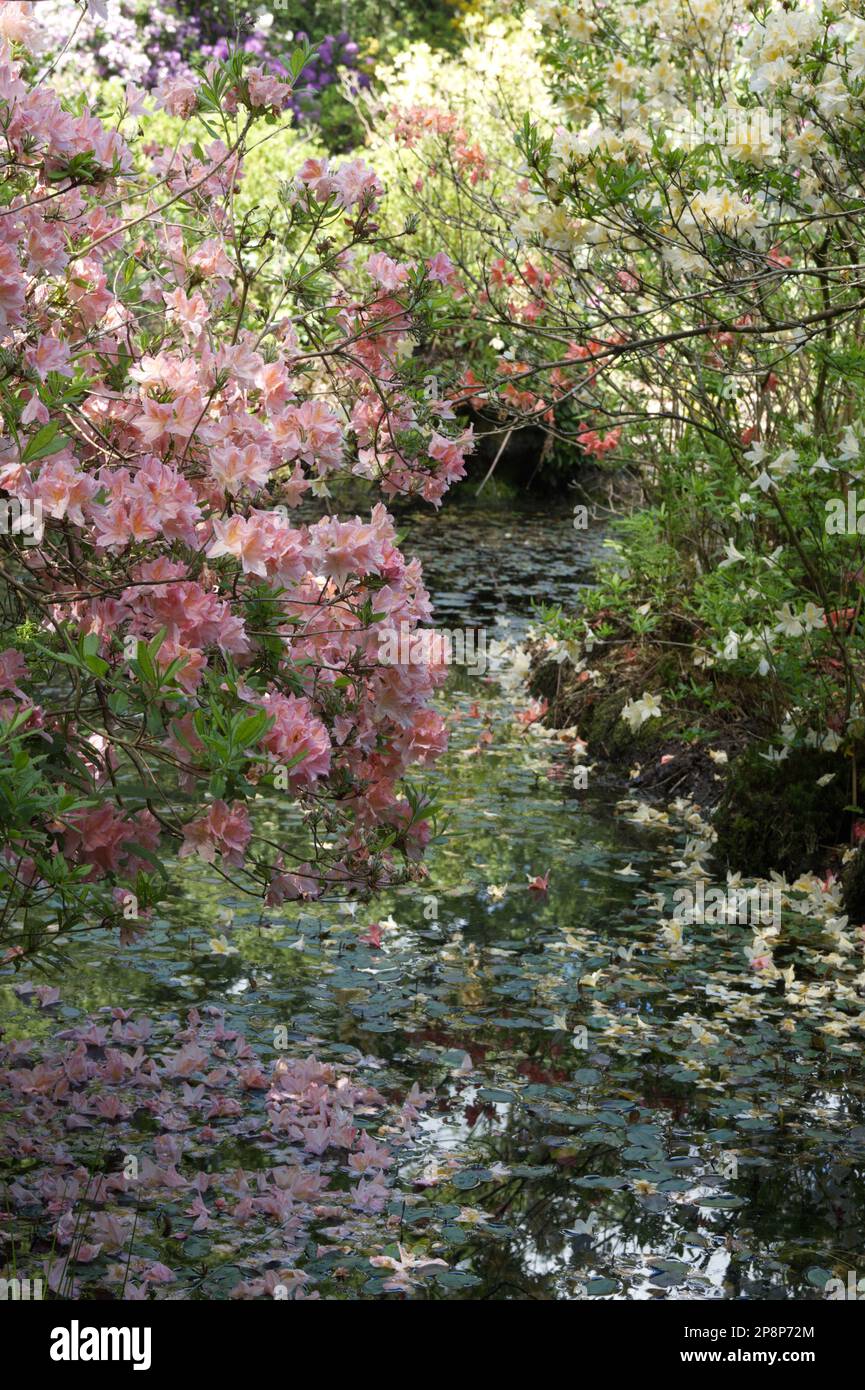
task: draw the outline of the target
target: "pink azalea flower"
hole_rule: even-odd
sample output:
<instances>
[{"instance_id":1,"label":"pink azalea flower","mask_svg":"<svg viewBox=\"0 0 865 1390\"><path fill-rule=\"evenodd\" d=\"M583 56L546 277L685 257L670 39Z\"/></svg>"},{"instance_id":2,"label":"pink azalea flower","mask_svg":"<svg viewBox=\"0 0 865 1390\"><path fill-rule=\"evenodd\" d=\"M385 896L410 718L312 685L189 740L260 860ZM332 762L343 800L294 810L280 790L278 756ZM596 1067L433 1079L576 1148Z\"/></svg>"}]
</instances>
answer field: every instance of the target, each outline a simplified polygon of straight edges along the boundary
<instances>
[{"instance_id":1,"label":"pink azalea flower","mask_svg":"<svg viewBox=\"0 0 865 1390\"><path fill-rule=\"evenodd\" d=\"M184 830L184 839L179 851L181 859L195 853L206 862L213 863L217 852L229 863L242 868L246 849L253 834L246 808L242 802L236 801L229 806L223 800L215 800L206 816L187 825Z\"/></svg>"}]
</instances>

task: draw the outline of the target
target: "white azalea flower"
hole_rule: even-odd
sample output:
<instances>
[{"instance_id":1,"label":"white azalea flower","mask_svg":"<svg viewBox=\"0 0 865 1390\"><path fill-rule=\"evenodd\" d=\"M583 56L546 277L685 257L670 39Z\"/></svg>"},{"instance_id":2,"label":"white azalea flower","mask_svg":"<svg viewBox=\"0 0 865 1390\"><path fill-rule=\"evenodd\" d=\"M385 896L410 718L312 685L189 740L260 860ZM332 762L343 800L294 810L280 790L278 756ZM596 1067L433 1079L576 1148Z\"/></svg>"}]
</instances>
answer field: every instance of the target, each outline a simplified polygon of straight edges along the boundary
<instances>
[{"instance_id":1,"label":"white azalea flower","mask_svg":"<svg viewBox=\"0 0 865 1390\"><path fill-rule=\"evenodd\" d=\"M859 441L853 427L848 425L843 432L839 452L839 458L845 461L855 460L859 457L860 449Z\"/></svg>"},{"instance_id":2,"label":"white azalea flower","mask_svg":"<svg viewBox=\"0 0 865 1390\"><path fill-rule=\"evenodd\" d=\"M771 471L781 478L787 477L798 469L798 456L795 451L791 449L787 449L780 454L770 465Z\"/></svg>"},{"instance_id":3,"label":"white azalea flower","mask_svg":"<svg viewBox=\"0 0 865 1390\"><path fill-rule=\"evenodd\" d=\"M641 699L628 701L621 712L621 716L629 725L632 732L636 733L643 723L652 717L658 717L662 714L661 704L650 692L644 691Z\"/></svg>"},{"instance_id":4,"label":"white azalea flower","mask_svg":"<svg viewBox=\"0 0 865 1390\"><path fill-rule=\"evenodd\" d=\"M719 568L727 567L737 562L746 560L746 556L739 552L732 538L727 540L725 547L725 558L719 563Z\"/></svg>"},{"instance_id":5,"label":"white azalea flower","mask_svg":"<svg viewBox=\"0 0 865 1390\"><path fill-rule=\"evenodd\" d=\"M821 453L818 458L808 471L811 477L818 472L828 472L835 471L834 466L827 461L823 453Z\"/></svg>"},{"instance_id":6,"label":"white azalea flower","mask_svg":"<svg viewBox=\"0 0 865 1390\"><path fill-rule=\"evenodd\" d=\"M209 945L212 953L225 956L238 954L239 951L237 947L231 945L224 934L220 936L210 938Z\"/></svg>"},{"instance_id":7,"label":"white azalea flower","mask_svg":"<svg viewBox=\"0 0 865 1390\"><path fill-rule=\"evenodd\" d=\"M802 635L805 629L800 618L793 610L792 606L789 602L784 604L776 615L778 620L775 631L783 635L791 637L797 637Z\"/></svg>"},{"instance_id":8,"label":"white azalea flower","mask_svg":"<svg viewBox=\"0 0 865 1390\"><path fill-rule=\"evenodd\" d=\"M825 627L826 623L825 614L824 610L816 605L809 601L805 606L801 615L801 619L804 625L806 631L810 631Z\"/></svg>"}]
</instances>

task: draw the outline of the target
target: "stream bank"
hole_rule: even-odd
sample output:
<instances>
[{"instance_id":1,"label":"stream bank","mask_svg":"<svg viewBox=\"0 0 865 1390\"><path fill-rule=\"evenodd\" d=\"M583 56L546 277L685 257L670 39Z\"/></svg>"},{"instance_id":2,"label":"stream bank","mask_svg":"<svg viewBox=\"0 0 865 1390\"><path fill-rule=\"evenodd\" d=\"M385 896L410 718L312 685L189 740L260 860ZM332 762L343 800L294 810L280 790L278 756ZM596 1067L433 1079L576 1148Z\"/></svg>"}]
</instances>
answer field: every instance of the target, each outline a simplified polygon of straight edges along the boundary
<instances>
[{"instance_id":1,"label":"stream bank","mask_svg":"<svg viewBox=\"0 0 865 1390\"><path fill-rule=\"evenodd\" d=\"M694 673L694 648L682 635L646 638L619 622L606 640L560 641L546 633L530 642L529 690L542 705L544 722L550 729L576 728L606 786L631 791L661 805L674 796L685 797L712 816L716 837L714 855L722 871L752 875L817 873L845 878L845 905L861 922L865 917L865 886L851 869L849 846L856 838L849 770L844 758L821 748L782 748L777 756L775 732L755 685L711 672L716 694L713 704L688 696ZM641 703L648 693L655 705L642 723L627 717L628 709Z\"/></svg>"}]
</instances>

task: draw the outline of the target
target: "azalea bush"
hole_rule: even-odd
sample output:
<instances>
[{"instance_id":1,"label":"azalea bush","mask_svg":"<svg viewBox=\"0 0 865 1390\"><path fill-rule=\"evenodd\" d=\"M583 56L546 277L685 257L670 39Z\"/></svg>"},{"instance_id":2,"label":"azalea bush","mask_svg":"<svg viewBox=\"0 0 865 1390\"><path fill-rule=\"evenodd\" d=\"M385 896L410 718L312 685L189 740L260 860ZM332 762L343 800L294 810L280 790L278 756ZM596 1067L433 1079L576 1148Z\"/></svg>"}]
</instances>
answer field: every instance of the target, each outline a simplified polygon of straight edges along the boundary
<instances>
[{"instance_id":1,"label":"azalea bush","mask_svg":"<svg viewBox=\"0 0 865 1390\"><path fill-rule=\"evenodd\" d=\"M241 11L229 2L193 8L167 0L152 5L138 0L99 0L99 4L80 0L39 0L40 31L36 43L54 60L56 73L64 86L91 87L98 81L119 77L151 89L169 78L188 74L199 56L226 56L228 39L261 58L266 51L267 27L250 8L253 23L237 27ZM221 55L216 52L218 44L224 47ZM10 4L9 10L24 8Z\"/></svg>"},{"instance_id":2,"label":"azalea bush","mask_svg":"<svg viewBox=\"0 0 865 1390\"><path fill-rule=\"evenodd\" d=\"M431 362L457 362L461 408L499 443L512 428L520 429L526 410L547 435L547 452L556 441L555 413L528 383L513 379L519 367L501 333L501 314L489 304L491 295L505 299L510 315L534 322L549 286L549 269L534 252L514 255L511 199L526 187L514 134L530 106L539 127L552 126L555 106L548 73L542 60L542 29L533 14L479 12L463 17L464 46L454 55L418 41L377 69L375 85L359 102L372 156L398 192L388 207L388 226L396 232L403 218L411 219L414 246L425 255L443 248L456 266L452 311L440 321L427 347ZM563 465L572 469L575 455L573 448Z\"/></svg>"},{"instance_id":3,"label":"azalea bush","mask_svg":"<svg viewBox=\"0 0 865 1390\"><path fill-rule=\"evenodd\" d=\"M38 14L21 5L3 31L0 95L3 153L0 264L3 377L0 693L2 933L12 958L47 949L80 923L117 923L125 940L143 930L159 893L161 861L166 854L196 855L261 904L370 889L410 871L430 833L430 805L421 790L400 789L407 768L432 761L446 742L442 720L427 703L443 672L422 663L403 666L379 660L383 633L429 618L420 566L404 557L383 499L419 496L435 505L461 473L471 438L455 427L450 406L413 362L412 342L434 316L449 263L394 260L376 247L383 184L364 160L308 161L285 178L268 206L238 212L245 149L277 132L309 54L297 48L287 76L273 75L243 52L158 88L159 105L185 122L183 138L164 148L137 134L143 94L131 84L118 110L67 109L39 66ZM325 509L334 481L345 474L371 492L366 517L296 519L303 498ZM256 830L255 799L273 795L295 809L292 840Z\"/></svg>"},{"instance_id":4,"label":"azalea bush","mask_svg":"<svg viewBox=\"0 0 865 1390\"><path fill-rule=\"evenodd\" d=\"M848 7L815 3L745 7L723 0L696 7L681 0L651 0L604 10L588 3L542 0L525 11L543 26L544 73L556 110L527 113L515 127L515 177L489 178L479 152L472 173L461 167L458 126L447 114L427 114L404 139L419 163L414 186L428 229L445 239L466 293L466 325L482 322L497 359L470 380L471 398L505 429L543 421L557 441L636 478L651 512L624 531L623 559L594 603L601 638L616 630L616 610L659 640L693 648L692 675L683 684L712 702L718 673L763 685L756 704L772 717L781 749L799 738L833 747L860 739L865 708L860 610L861 539L846 503L861 471L861 131L856 119L865 71L865 21ZM424 191L431 176L451 180L451 202Z\"/></svg>"},{"instance_id":5,"label":"azalea bush","mask_svg":"<svg viewBox=\"0 0 865 1390\"><path fill-rule=\"evenodd\" d=\"M289 107L298 125L318 127L329 150L340 151L356 145L360 132L350 96L370 85L372 58L341 25L330 32L315 21L310 36L299 21L295 31L287 26L285 8L243 5L233 0L213 0L206 5L185 5L179 0L167 0L155 7L140 0L102 0L92 4L78 0L40 0L41 48L50 58L62 90L91 97L104 84L133 81L151 91L170 78L189 77L201 63L213 59L225 61L231 51L244 51L271 72L285 75L292 45L311 43L313 50L300 80L293 85Z\"/></svg>"}]
</instances>

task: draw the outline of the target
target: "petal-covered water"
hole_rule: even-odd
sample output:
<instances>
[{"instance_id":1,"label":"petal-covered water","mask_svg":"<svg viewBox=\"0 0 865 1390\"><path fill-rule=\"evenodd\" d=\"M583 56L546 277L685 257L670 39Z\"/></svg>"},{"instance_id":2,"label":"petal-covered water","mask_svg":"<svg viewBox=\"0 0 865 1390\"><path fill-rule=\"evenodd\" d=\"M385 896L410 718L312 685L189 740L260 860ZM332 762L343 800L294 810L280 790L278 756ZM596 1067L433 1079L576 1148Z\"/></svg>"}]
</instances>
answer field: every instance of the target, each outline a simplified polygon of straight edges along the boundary
<instances>
[{"instance_id":1,"label":"petal-covered water","mask_svg":"<svg viewBox=\"0 0 865 1390\"><path fill-rule=\"evenodd\" d=\"M67 1290L175 1297L275 1296L477 1298L821 1297L827 1278L856 1269L863 1233L862 955L829 895L811 881L783 889L783 924L772 944L778 977L748 964L753 930L737 923L670 925L669 896L711 852L708 827L687 804L658 816L620 806L598 787L574 790L575 741L540 730L505 650L493 645L487 673L454 672L442 702L451 724L451 749L433 776L447 818L429 852L427 880L352 909L329 903L260 912L203 864L174 869L169 909L138 944L126 950L96 932L66 946L68 969L44 990L1 986L8 1037L36 1039L5 1107L9 1133L5 1231L6 1268L42 1268ZM442 625L486 625L488 643L521 635L534 601L574 603L600 540L575 533L567 515L459 511L415 524L410 548L420 551ZM37 1086L29 1068L62 1055ZM284 829L289 812L273 803L263 813ZM132 1154L134 1179L120 1177Z\"/></svg>"}]
</instances>

